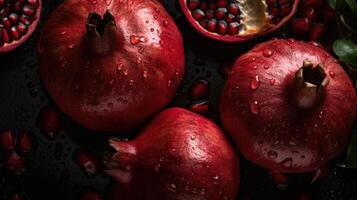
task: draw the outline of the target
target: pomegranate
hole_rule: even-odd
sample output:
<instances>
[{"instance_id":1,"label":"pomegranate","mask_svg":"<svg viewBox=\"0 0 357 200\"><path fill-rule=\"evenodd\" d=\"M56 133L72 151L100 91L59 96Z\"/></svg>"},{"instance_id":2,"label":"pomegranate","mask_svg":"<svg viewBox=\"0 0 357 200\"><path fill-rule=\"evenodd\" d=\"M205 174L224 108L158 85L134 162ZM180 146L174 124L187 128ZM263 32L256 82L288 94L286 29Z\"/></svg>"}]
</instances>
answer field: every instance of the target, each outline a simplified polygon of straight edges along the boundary
<instances>
[{"instance_id":1,"label":"pomegranate","mask_svg":"<svg viewBox=\"0 0 357 200\"><path fill-rule=\"evenodd\" d=\"M153 120L141 133L137 138L131 141L122 141L114 139L110 139L110 144L117 152L104 162L108 168L107 173L111 175L119 184L114 191L113 199L128 200L141 199L145 200L158 199L179 199L234 200L238 191L239 183L239 160L231 146L218 126L211 121L201 116L180 108L170 108L158 114Z\"/></svg>"},{"instance_id":2,"label":"pomegranate","mask_svg":"<svg viewBox=\"0 0 357 200\"><path fill-rule=\"evenodd\" d=\"M40 61L40 75L47 90L62 111L87 128L101 131L118 132L130 130L167 105L174 95L182 79L184 71L184 53L181 35L174 22L159 2L152 0L97 0L93 1L81 0L68 0L59 6L51 15L44 27L38 46L38 50Z\"/></svg>"},{"instance_id":3,"label":"pomegranate","mask_svg":"<svg viewBox=\"0 0 357 200\"><path fill-rule=\"evenodd\" d=\"M355 91L350 80L338 62L324 50L316 45L294 40L279 40L275 39L258 45L247 53L238 58L233 67L232 72L225 84L220 106L222 123L231 136L245 158L260 166L276 172L287 173L301 173L315 170L335 158L346 146L356 120L356 109L357 103Z\"/></svg>"},{"instance_id":4,"label":"pomegranate","mask_svg":"<svg viewBox=\"0 0 357 200\"><path fill-rule=\"evenodd\" d=\"M264 35L277 29L286 23L294 14L298 5L298 0L226 0L179 0L182 10L189 22L198 32L207 37L224 42L242 42Z\"/></svg>"},{"instance_id":5,"label":"pomegranate","mask_svg":"<svg viewBox=\"0 0 357 200\"><path fill-rule=\"evenodd\" d=\"M42 5L42 0L0 0L0 53L5 53L10 51L21 45L24 42L30 37L36 28L40 18Z\"/></svg>"}]
</instances>

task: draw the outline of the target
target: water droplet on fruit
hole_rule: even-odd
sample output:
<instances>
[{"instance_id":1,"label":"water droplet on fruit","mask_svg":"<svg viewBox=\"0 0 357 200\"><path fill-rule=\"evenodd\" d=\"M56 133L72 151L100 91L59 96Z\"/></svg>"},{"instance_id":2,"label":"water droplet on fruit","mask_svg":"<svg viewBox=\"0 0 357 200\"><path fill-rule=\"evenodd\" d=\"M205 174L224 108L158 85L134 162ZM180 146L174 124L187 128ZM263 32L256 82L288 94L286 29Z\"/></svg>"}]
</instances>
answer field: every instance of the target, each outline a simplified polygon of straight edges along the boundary
<instances>
[{"instance_id":1,"label":"water droplet on fruit","mask_svg":"<svg viewBox=\"0 0 357 200\"><path fill-rule=\"evenodd\" d=\"M263 52L263 56L267 57L271 57L274 53L274 51L270 49L265 49Z\"/></svg>"},{"instance_id":2,"label":"water droplet on fruit","mask_svg":"<svg viewBox=\"0 0 357 200\"><path fill-rule=\"evenodd\" d=\"M144 51L144 48L142 47L141 48L140 47L138 51L141 55Z\"/></svg>"},{"instance_id":3,"label":"water droplet on fruit","mask_svg":"<svg viewBox=\"0 0 357 200\"><path fill-rule=\"evenodd\" d=\"M168 21L166 20L163 21L164 26L167 26L168 25Z\"/></svg>"},{"instance_id":4,"label":"water droplet on fruit","mask_svg":"<svg viewBox=\"0 0 357 200\"><path fill-rule=\"evenodd\" d=\"M65 30L64 32L63 30L60 34L61 36L62 34L62 36L66 34Z\"/></svg>"},{"instance_id":5,"label":"water droplet on fruit","mask_svg":"<svg viewBox=\"0 0 357 200\"><path fill-rule=\"evenodd\" d=\"M151 32L155 32L153 31L156 29L152 28L150 30Z\"/></svg>"},{"instance_id":6,"label":"water droplet on fruit","mask_svg":"<svg viewBox=\"0 0 357 200\"><path fill-rule=\"evenodd\" d=\"M253 91L259 88L260 84L259 76L257 74L255 77L251 79L250 86Z\"/></svg>"},{"instance_id":7,"label":"water droplet on fruit","mask_svg":"<svg viewBox=\"0 0 357 200\"><path fill-rule=\"evenodd\" d=\"M140 37L139 37L135 35L131 35L130 38L130 43L133 45L135 45L139 43L140 41Z\"/></svg>"},{"instance_id":8,"label":"water droplet on fruit","mask_svg":"<svg viewBox=\"0 0 357 200\"><path fill-rule=\"evenodd\" d=\"M143 78L147 78L148 76L148 71L144 70L143 73Z\"/></svg>"},{"instance_id":9,"label":"water droplet on fruit","mask_svg":"<svg viewBox=\"0 0 357 200\"><path fill-rule=\"evenodd\" d=\"M93 0L91 1L92 5L93 5L97 4L97 0Z\"/></svg>"},{"instance_id":10,"label":"water droplet on fruit","mask_svg":"<svg viewBox=\"0 0 357 200\"><path fill-rule=\"evenodd\" d=\"M153 15L154 20L155 19L158 19L158 16L157 15Z\"/></svg>"},{"instance_id":11,"label":"water droplet on fruit","mask_svg":"<svg viewBox=\"0 0 357 200\"><path fill-rule=\"evenodd\" d=\"M142 60L139 56L136 60L136 63L139 64L143 61Z\"/></svg>"},{"instance_id":12,"label":"water droplet on fruit","mask_svg":"<svg viewBox=\"0 0 357 200\"><path fill-rule=\"evenodd\" d=\"M148 24L149 24L149 20L145 20L145 23Z\"/></svg>"},{"instance_id":13,"label":"water droplet on fruit","mask_svg":"<svg viewBox=\"0 0 357 200\"><path fill-rule=\"evenodd\" d=\"M127 76L128 74L128 69L125 69L123 72L124 76Z\"/></svg>"},{"instance_id":14,"label":"water droplet on fruit","mask_svg":"<svg viewBox=\"0 0 357 200\"><path fill-rule=\"evenodd\" d=\"M194 135L190 136L191 141L192 140L195 140L197 138L195 137L197 136Z\"/></svg>"},{"instance_id":15,"label":"water droplet on fruit","mask_svg":"<svg viewBox=\"0 0 357 200\"><path fill-rule=\"evenodd\" d=\"M154 169L156 172L159 172L161 167L161 165L159 164L155 166Z\"/></svg>"},{"instance_id":16,"label":"water droplet on fruit","mask_svg":"<svg viewBox=\"0 0 357 200\"><path fill-rule=\"evenodd\" d=\"M214 180L218 180L219 178L218 174L217 176L216 174L213 178Z\"/></svg>"},{"instance_id":17,"label":"water droplet on fruit","mask_svg":"<svg viewBox=\"0 0 357 200\"><path fill-rule=\"evenodd\" d=\"M167 187L168 190L172 192L176 192L176 188L177 189L175 184L168 184Z\"/></svg>"},{"instance_id":18,"label":"water droplet on fruit","mask_svg":"<svg viewBox=\"0 0 357 200\"><path fill-rule=\"evenodd\" d=\"M335 76L335 73L332 71L330 71L329 74L331 77L332 78L336 77Z\"/></svg>"},{"instance_id":19,"label":"water droplet on fruit","mask_svg":"<svg viewBox=\"0 0 357 200\"><path fill-rule=\"evenodd\" d=\"M257 100L251 100L250 103L250 109L252 113L258 115L259 113L259 104Z\"/></svg>"},{"instance_id":20,"label":"water droplet on fruit","mask_svg":"<svg viewBox=\"0 0 357 200\"><path fill-rule=\"evenodd\" d=\"M172 86L172 82L173 81L169 80L167 86L170 87Z\"/></svg>"},{"instance_id":21,"label":"water droplet on fruit","mask_svg":"<svg viewBox=\"0 0 357 200\"><path fill-rule=\"evenodd\" d=\"M275 84L276 80L273 78L272 77L269 81L270 84L273 85Z\"/></svg>"},{"instance_id":22,"label":"water droplet on fruit","mask_svg":"<svg viewBox=\"0 0 357 200\"><path fill-rule=\"evenodd\" d=\"M285 168L291 168L292 166L293 161L292 158L288 158L284 159L284 160L280 162L281 166Z\"/></svg>"},{"instance_id":23,"label":"water droplet on fruit","mask_svg":"<svg viewBox=\"0 0 357 200\"><path fill-rule=\"evenodd\" d=\"M269 150L267 153L267 154L270 159L274 159L277 158L278 155L277 152L273 151L274 150Z\"/></svg>"},{"instance_id":24,"label":"water droplet on fruit","mask_svg":"<svg viewBox=\"0 0 357 200\"><path fill-rule=\"evenodd\" d=\"M257 70L258 66L257 68L257 65L253 65L251 69L253 70Z\"/></svg>"}]
</instances>

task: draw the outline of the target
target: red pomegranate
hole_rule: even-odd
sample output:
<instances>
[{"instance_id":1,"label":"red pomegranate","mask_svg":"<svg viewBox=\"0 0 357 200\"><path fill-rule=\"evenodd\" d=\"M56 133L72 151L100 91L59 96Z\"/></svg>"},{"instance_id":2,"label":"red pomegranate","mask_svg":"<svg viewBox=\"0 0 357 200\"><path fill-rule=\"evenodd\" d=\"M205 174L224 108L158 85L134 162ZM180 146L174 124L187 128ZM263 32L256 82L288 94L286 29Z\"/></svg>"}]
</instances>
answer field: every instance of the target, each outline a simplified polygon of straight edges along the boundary
<instances>
[{"instance_id":1,"label":"red pomegranate","mask_svg":"<svg viewBox=\"0 0 357 200\"><path fill-rule=\"evenodd\" d=\"M40 18L42 6L42 0L0 0L0 54L8 52L14 49L19 46L29 38L32 34L36 28Z\"/></svg>"},{"instance_id":2,"label":"red pomegranate","mask_svg":"<svg viewBox=\"0 0 357 200\"><path fill-rule=\"evenodd\" d=\"M201 116L180 108L172 108L164 111L157 115L153 120L141 133L137 138L131 141L122 141L111 139L110 144L117 152L105 162L108 168L107 172L119 183L114 191L113 200L155 200L159 199L163 200L170 199L194 200L198 199L215 200L220 200L224 199L231 200L235 200L239 185L239 159L219 127L211 121Z\"/></svg>"},{"instance_id":3,"label":"red pomegranate","mask_svg":"<svg viewBox=\"0 0 357 200\"><path fill-rule=\"evenodd\" d=\"M356 120L356 94L351 82L339 63L323 49L313 44L291 40L273 40L258 45L253 49L239 58L234 64L232 72L225 85L220 106L222 123L234 140L244 157L258 165L276 172L289 173L297 173L311 171L317 169L336 157L346 146Z\"/></svg>"},{"instance_id":4,"label":"red pomegranate","mask_svg":"<svg viewBox=\"0 0 357 200\"><path fill-rule=\"evenodd\" d=\"M65 113L85 127L96 130L115 132L125 131L133 128L164 107L173 97L184 73L184 53L181 35L175 24L161 4L154 0L67 0L51 14L44 27L38 46L40 65L40 74L43 82L49 93L62 110Z\"/></svg>"},{"instance_id":5,"label":"red pomegranate","mask_svg":"<svg viewBox=\"0 0 357 200\"><path fill-rule=\"evenodd\" d=\"M298 5L299 0L215 0L179 0L182 10L190 24L201 34L207 37L224 42L242 42L264 35L277 29L286 23L294 14Z\"/></svg>"}]
</instances>

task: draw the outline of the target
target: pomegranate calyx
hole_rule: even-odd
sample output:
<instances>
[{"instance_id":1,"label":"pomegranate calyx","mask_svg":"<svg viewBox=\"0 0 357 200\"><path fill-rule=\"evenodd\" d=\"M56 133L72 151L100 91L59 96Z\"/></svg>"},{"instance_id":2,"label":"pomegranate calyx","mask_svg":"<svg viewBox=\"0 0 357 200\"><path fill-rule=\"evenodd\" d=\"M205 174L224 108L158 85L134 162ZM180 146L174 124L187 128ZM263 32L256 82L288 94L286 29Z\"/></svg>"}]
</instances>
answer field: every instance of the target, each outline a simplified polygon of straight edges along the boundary
<instances>
[{"instance_id":1,"label":"pomegranate calyx","mask_svg":"<svg viewBox=\"0 0 357 200\"><path fill-rule=\"evenodd\" d=\"M325 72L323 64L319 64L314 66L311 61L305 60L302 67L297 71L295 75L296 89L297 89L295 98L297 105L301 108L305 108L305 109L313 107L321 98L324 92L324 88L328 85L329 81Z\"/></svg>"},{"instance_id":2,"label":"pomegranate calyx","mask_svg":"<svg viewBox=\"0 0 357 200\"><path fill-rule=\"evenodd\" d=\"M91 50L95 53L103 53L110 52L110 51L115 44L114 40L116 32L116 28L117 29L114 16L107 10L103 16L103 18L98 14L94 12L90 13L89 13L86 24L88 40L90 47Z\"/></svg>"}]
</instances>

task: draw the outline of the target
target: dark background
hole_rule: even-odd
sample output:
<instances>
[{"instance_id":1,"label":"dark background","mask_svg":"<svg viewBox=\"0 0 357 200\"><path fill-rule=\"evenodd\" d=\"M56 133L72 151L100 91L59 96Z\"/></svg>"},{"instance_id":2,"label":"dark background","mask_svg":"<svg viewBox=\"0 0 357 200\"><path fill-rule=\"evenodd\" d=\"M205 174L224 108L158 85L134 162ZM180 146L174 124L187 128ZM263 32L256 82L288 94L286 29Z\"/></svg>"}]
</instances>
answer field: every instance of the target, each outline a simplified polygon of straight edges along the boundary
<instances>
[{"instance_id":1,"label":"dark background","mask_svg":"<svg viewBox=\"0 0 357 200\"><path fill-rule=\"evenodd\" d=\"M29 158L29 169L20 175L14 174L4 169L3 162L0 162L0 199L6 199L10 194L17 193L24 195L26 199L32 200L45 199L51 200L78 199L84 190L90 189L106 196L112 184L111 178L100 172L88 177L73 159L73 154L80 149L97 156L101 157L106 148L108 135L86 130L63 115L62 127L59 136L52 140L45 137L35 125L40 111L45 105L54 105L41 84L38 74L38 66L35 47L37 38L49 13L62 2L58 0L44 0L41 21L36 31L28 41L16 50L6 55L0 55L0 131L11 129L16 131L23 130L31 131L35 135L36 147L34 152ZM210 41L198 35L189 26L181 13L176 0L165 0L165 5L182 32L185 42L187 70L183 83L171 105L186 107L190 103L187 96L187 92L193 82L199 78L203 78L209 81L211 88L209 100L212 106L211 118L217 121L217 103L224 80L220 72L221 68L233 62L236 57L250 48L259 41L253 41L245 44L225 45ZM242 160L242 182L240 197L245 198L249 196L254 199L296 199L301 192L307 192L312 195L313 199L324 200L357 200L357 170L332 167L327 178L318 183L310 184L312 173L290 176L291 182L286 190L278 190L265 171ZM270 37L287 37L283 31L260 39L261 41L266 40ZM0 152L0 161L4 159L4 152Z\"/></svg>"}]
</instances>

